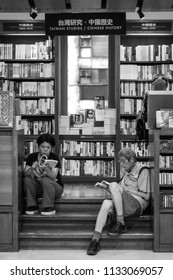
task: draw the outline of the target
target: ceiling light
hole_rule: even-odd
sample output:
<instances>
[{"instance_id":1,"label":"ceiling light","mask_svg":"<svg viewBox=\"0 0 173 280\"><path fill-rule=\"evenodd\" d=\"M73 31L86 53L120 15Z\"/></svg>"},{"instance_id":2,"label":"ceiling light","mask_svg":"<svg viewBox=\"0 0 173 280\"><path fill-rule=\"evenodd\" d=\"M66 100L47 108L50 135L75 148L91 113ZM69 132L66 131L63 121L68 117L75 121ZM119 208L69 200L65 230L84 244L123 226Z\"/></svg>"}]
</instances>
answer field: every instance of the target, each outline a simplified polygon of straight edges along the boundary
<instances>
[{"instance_id":1,"label":"ceiling light","mask_svg":"<svg viewBox=\"0 0 173 280\"><path fill-rule=\"evenodd\" d=\"M28 0L28 2L30 6L30 16L33 20L37 17L38 13L38 11L35 4L34 0Z\"/></svg>"},{"instance_id":2,"label":"ceiling light","mask_svg":"<svg viewBox=\"0 0 173 280\"><path fill-rule=\"evenodd\" d=\"M31 8L30 11L30 16L33 20L37 17L38 13L37 9L35 8Z\"/></svg>"}]
</instances>

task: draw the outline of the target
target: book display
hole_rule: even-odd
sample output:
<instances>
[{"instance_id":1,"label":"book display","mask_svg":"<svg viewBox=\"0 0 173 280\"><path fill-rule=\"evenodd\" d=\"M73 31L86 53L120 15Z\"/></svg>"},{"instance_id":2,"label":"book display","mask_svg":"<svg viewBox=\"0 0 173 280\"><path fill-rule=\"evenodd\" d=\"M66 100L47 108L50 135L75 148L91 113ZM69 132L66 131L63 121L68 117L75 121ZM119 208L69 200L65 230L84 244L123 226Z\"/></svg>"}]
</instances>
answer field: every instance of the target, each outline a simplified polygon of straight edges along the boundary
<instances>
[{"instance_id":1,"label":"book display","mask_svg":"<svg viewBox=\"0 0 173 280\"><path fill-rule=\"evenodd\" d=\"M163 36L151 36L149 35L144 37L139 35L137 36L129 35L127 36L121 36L120 57L120 99L121 97L120 105L120 109L121 117L120 115L121 128L122 134L135 134L135 121L136 115L141 109L142 103L142 99L145 93L152 90L152 83L154 76L159 73L165 75L168 80L168 86L167 91L171 91L173 78L172 73L173 49L172 36L167 36L165 41Z\"/></svg>"}]
</instances>

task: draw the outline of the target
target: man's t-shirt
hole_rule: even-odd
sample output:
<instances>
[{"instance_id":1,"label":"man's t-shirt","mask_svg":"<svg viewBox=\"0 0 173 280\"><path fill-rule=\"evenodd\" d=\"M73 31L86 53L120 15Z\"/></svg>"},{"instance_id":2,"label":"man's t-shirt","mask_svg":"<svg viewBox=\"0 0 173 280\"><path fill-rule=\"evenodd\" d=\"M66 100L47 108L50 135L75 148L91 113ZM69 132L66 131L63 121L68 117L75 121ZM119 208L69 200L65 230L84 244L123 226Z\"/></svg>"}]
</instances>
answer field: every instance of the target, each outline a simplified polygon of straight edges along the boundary
<instances>
[{"instance_id":1,"label":"man's t-shirt","mask_svg":"<svg viewBox=\"0 0 173 280\"><path fill-rule=\"evenodd\" d=\"M31 166L32 166L35 161L39 162L38 161L38 152L36 152L29 154L29 155L26 160L26 165ZM57 160L58 162L55 167L55 168L59 168L60 170L61 166L60 161L59 162L59 157L55 154L51 152L49 155L48 159ZM58 171L57 177L56 180L58 183L59 184L62 186L63 186L63 182L62 181L60 172Z\"/></svg>"},{"instance_id":2,"label":"man's t-shirt","mask_svg":"<svg viewBox=\"0 0 173 280\"><path fill-rule=\"evenodd\" d=\"M150 193L150 181L149 170L145 169L143 169L139 176L140 168L141 170L142 166L141 164L137 162L135 166L131 172L130 173L126 172L123 178L120 183L120 184L122 187L129 186L135 190L136 191L141 191L145 193ZM149 201L144 200L143 198L131 193L132 196L136 198L139 202L142 208L142 210L144 210L148 207Z\"/></svg>"}]
</instances>

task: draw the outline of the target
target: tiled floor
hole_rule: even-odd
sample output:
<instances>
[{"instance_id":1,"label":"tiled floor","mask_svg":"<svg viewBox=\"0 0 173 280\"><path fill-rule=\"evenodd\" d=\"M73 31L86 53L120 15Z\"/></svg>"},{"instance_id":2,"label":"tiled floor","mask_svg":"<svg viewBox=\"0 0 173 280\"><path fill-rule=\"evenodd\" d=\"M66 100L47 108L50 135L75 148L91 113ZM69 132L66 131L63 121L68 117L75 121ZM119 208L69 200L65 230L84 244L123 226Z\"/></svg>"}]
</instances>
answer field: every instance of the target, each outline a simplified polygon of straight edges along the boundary
<instances>
[{"instance_id":1,"label":"tiled floor","mask_svg":"<svg viewBox=\"0 0 173 280\"><path fill-rule=\"evenodd\" d=\"M102 250L95 256L89 256L87 255L85 250L20 250L19 252L15 252L11 253L7 252L0 252L0 260L94 260L148 260L173 260L173 253L154 253L153 251L141 250Z\"/></svg>"}]
</instances>

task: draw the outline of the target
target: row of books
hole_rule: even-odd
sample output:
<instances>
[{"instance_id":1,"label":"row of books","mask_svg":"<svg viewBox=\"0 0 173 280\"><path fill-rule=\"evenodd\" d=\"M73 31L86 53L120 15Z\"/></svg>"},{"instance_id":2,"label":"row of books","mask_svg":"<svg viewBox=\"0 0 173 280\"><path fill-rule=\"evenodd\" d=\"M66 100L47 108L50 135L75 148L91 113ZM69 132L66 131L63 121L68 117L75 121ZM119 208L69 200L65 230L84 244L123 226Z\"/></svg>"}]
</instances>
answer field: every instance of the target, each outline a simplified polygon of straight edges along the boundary
<instances>
[{"instance_id":1,"label":"row of books","mask_svg":"<svg viewBox=\"0 0 173 280\"><path fill-rule=\"evenodd\" d=\"M169 139L160 140L160 152L164 152L169 151L173 152L173 138Z\"/></svg>"},{"instance_id":2,"label":"row of books","mask_svg":"<svg viewBox=\"0 0 173 280\"><path fill-rule=\"evenodd\" d=\"M121 45L120 48L120 60L123 61L162 61L173 60L173 44L165 45L167 44L160 45L156 45L150 44L152 45L139 45L134 47L132 46L125 46Z\"/></svg>"},{"instance_id":3,"label":"row of books","mask_svg":"<svg viewBox=\"0 0 173 280\"><path fill-rule=\"evenodd\" d=\"M160 172L159 175L159 184L173 184L173 173L167 172Z\"/></svg>"},{"instance_id":4,"label":"row of books","mask_svg":"<svg viewBox=\"0 0 173 280\"><path fill-rule=\"evenodd\" d=\"M38 135L42 133L46 133L55 134L55 121L54 119L47 121L48 120L38 121L33 121L25 119L22 119L21 116L16 116L15 125L16 130L23 129L24 131L24 135Z\"/></svg>"},{"instance_id":5,"label":"row of books","mask_svg":"<svg viewBox=\"0 0 173 280\"><path fill-rule=\"evenodd\" d=\"M114 161L110 161L92 160L68 160L64 158L62 158L62 161L61 174L65 176L102 176L106 177L115 176L115 172Z\"/></svg>"},{"instance_id":6,"label":"row of books","mask_svg":"<svg viewBox=\"0 0 173 280\"><path fill-rule=\"evenodd\" d=\"M14 91L16 97L19 96L54 96L54 80L48 81L16 81L6 80L2 79L1 81L0 79L0 90L5 91Z\"/></svg>"},{"instance_id":7,"label":"row of books","mask_svg":"<svg viewBox=\"0 0 173 280\"><path fill-rule=\"evenodd\" d=\"M13 78L51 78L55 76L55 67L54 63L50 62L52 63L8 63L1 61L0 64L0 77Z\"/></svg>"},{"instance_id":8,"label":"row of books","mask_svg":"<svg viewBox=\"0 0 173 280\"><path fill-rule=\"evenodd\" d=\"M38 150L38 146L36 140L32 141L25 141L24 144L24 154L25 158L31 153L39 151Z\"/></svg>"},{"instance_id":9,"label":"row of books","mask_svg":"<svg viewBox=\"0 0 173 280\"><path fill-rule=\"evenodd\" d=\"M43 114L54 114L55 112L55 100L50 98L45 98L47 99L31 100L20 100L19 103L19 114L27 114L29 115L34 114L38 115Z\"/></svg>"},{"instance_id":10,"label":"row of books","mask_svg":"<svg viewBox=\"0 0 173 280\"><path fill-rule=\"evenodd\" d=\"M163 208L173 208L173 194L161 194L160 197L160 207Z\"/></svg>"},{"instance_id":11,"label":"row of books","mask_svg":"<svg viewBox=\"0 0 173 280\"><path fill-rule=\"evenodd\" d=\"M126 141L128 142L124 141L121 141L121 149L126 148L126 147L130 148L135 151L135 152L138 157L149 156L149 151L147 147L147 144L144 142L139 142L141 143Z\"/></svg>"},{"instance_id":12,"label":"row of books","mask_svg":"<svg viewBox=\"0 0 173 280\"><path fill-rule=\"evenodd\" d=\"M120 90L121 96L128 96L126 95L140 97L144 95L144 93L145 93L152 90L152 81L142 81L144 82L138 81L134 81L136 82L131 81L129 82L121 81L120 86ZM168 85L166 91L172 91L173 89L173 84L170 80L168 83Z\"/></svg>"},{"instance_id":13,"label":"row of books","mask_svg":"<svg viewBox=\"0 0 173 280\"><path fill-rule=\"evenodd\" d=\"M164 156L160 155L159 158L159 164L160 168L169 168L169 167L173 168L173 156Z\"/></svg>"},{"instance_id":14,"label":"row of books","mask_svg":"<svg viewBox=\"0 0 173 280\"><path fill-rule=\"evenodd\" d=\"M61 143L60 148L60 154L63 156L114 156L114 142L91 142L77 141L73 141L65 140Z\"/></svg>"},{"instance_id":15,"label":"row of books","mask_svg":"<svg viewBox=\"0 0 173 280\"><path fill-rule=\"evenodd\" d=\"M138 80L138 79L152 80L154 75L161 73L167 77L167 78L172 79L173 77L173 64L166 64L148 65L142 65L130 64L126 65L122 64L124 65L120 65L120 79L133 79Z\"/></svg>"},{"instance_id":16,"label":"row of books","mask_svg":"<svg viewBox=\"0 0 173 280\"><path fill-rule=\"evenodd\" d=\"M146 81L142 82L132 82L134 81L129 82L121 81L120 84L120 92L122 96L128 95L131 96L138 96L140 97L144 95L144 93L150 91L152 87L152 83L151 81L149 82Z\"/></svg>"},{"instance_id":17,"label":"row of books","mask_svg":"<svg viewBox=\"0 0 173 280\"><path fill-rule=\"evenodd\" d=\"M137 114L142 108L142 100L140 99L133 99L123 98L125 99L120 99L120 114Z\"/></svg>"},{"instance_id":18,"label":"row of books","mask_svg":"<svg viewBox=\"0 0 173 280\"><path fill-rule=\"evenodd\" d=\"M52 59L53 57L53 42L51 38L48 38L50 39L44 41L36 42L33 44L16 44L0 43L0 59Z\"/></svg>"}]
</instances>

